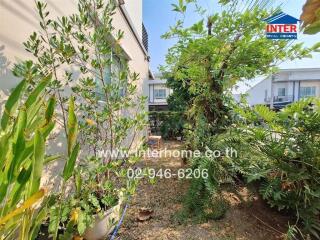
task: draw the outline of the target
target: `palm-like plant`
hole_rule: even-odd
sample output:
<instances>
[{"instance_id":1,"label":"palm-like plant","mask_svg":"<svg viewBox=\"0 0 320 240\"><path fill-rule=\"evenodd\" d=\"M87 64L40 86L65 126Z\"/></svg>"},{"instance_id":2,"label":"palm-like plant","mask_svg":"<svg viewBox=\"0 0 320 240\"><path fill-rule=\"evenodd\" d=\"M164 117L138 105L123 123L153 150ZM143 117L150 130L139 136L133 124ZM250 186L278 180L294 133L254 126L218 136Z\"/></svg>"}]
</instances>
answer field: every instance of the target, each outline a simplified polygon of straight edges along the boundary
<instances>
[{"instance_id":1,"label":"palm-like plant","mask_svg":"<svg viewBox=\"0 0 320 240\"><path fill-rule=\"evenodd\" d=\"M260 180L261 182L260 192L265 200L273 207L277 207L280 210L287 209L295 212L297 217L297 222L301 220L305 228L305 232L310 233L319 239L320 226L320 222L318 218L320 211L320 193L319 189L320 177L320 167L319 163L320 149L320 103L319 99L304 99L290 105L277 114L264 106L256 106L252 112L248 107L247 111L241 110L241 115L246 119L245 124L239 128L239 136L246 147L247 155L244 151L241 157L243 160L240 168L249 181Z\"/></svg>"}]
</instances>

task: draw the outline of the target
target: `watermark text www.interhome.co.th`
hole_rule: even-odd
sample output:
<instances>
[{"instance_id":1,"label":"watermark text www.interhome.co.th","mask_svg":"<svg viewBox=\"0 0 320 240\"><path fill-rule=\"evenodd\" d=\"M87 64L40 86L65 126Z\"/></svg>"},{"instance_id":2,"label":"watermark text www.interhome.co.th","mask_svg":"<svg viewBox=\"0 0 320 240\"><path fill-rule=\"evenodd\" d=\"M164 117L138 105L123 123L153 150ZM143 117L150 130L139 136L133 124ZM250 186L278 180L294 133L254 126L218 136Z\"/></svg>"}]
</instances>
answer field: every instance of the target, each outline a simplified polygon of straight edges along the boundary
<instances>
[{"instance_id":1,"label":"watermark text www.interhome.co.th","mask_svg":"<svg viewBox=\"0 0 320 240\"><path fill-rule=\"evenodd\" d=\"M127 158L133 155L138 157L145 158L197 158L202 157L215 158L219 158L223 156L231 158L237 158L238 156L237 150L231 147L228 147L222 150L212 150L207 147L205 151L195 150L183 150L173 149L175 150L165 148L160 150L155 149L151 149L135 151L127 151L118 149L114 150L98 150L98 156L102 158L107 158L116 159Z\"/></svg>"}]
</instances>

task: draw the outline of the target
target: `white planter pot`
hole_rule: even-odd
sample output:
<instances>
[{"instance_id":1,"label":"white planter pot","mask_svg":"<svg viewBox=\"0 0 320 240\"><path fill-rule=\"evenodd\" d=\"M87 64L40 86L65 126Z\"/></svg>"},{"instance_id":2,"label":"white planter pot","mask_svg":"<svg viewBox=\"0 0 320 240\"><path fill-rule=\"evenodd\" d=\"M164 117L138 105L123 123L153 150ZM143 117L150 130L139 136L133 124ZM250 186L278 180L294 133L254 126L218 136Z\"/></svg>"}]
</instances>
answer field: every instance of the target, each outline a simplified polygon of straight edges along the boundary
<instances>
[{"instance_id":1,"label":"white planter pot","mask_svg":"<svg viewBox=\"0 0 320 240\"><path fill-rule=\"evenodd\" d=\"M96 216L95 220L94 225L86 230L84 234L84 238L87 240L104 240L114 229L116 225L119 221L120 220L121 208L121 202L120 202L115 206L107 211L106 212L102 217Z\"/></svg>"},{"instance_id":2,"label":"white planter pot","mask_svg":"<svg viewBox=\"0 0 320 240\"><path fill-rule=\"evenodd\" d=\"M177 140L180 141L182 140L182 137L177 137Z\"/></svg>"}]
</instances>

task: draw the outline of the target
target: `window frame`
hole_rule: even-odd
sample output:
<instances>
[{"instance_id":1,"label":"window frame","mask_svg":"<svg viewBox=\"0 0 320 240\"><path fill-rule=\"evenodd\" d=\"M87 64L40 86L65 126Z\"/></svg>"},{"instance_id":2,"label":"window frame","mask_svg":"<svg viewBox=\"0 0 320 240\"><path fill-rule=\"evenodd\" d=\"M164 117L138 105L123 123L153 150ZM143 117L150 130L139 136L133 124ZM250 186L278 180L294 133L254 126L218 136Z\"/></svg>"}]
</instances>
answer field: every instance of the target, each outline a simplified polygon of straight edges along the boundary
<instances>
[{"instance_id":1,"label":"window frame","mask_svg":"<svg viewBox=\"0 0 320 240\"><path fill-rule=\"evenodd\" d=\"M302 98L311 97L315 97L316 95L316 86L308 86L304 87L300 87L300 97ZM311 91L308 91L309 90Z\"/></svg>"},{"instance_id":2,"label":"window frame","mask_svg":"<svg viewBox=\"0 0 320 240\"><path fill-rule=\"evenodd\" d=\"M114 51L111 51L110 55L105 57L110 57L111 61L111 63L110 67L105 68L103 74L104 74L103 81L105 85L115 83L115 81L119 82L119 79L115 79L115 75L117 75L114 73L115 65L118 69L118 74L120 74L120 72L124 70L125 66L121 61L121 58L114 53ZM95 80L96 82L96 95L99 101L105 102L105 96L102 89L103 87L101 84L101 80L96 76ZM120 95L121 97L125 96L126 92L126 87L122 87L124 88L120 88ZM115 63L114 61L116 61L116 65Z\"/></svg>"},{"instance_id":3,"label":"window frame","mask_svg":"<svg viewBox=\"0 0 320 240\"><path fill-rule=\"evenodd\" d=\"M286 88L284 87L280 87L282 88L278 88L278 97L285 97L286 95Z\"/></svg>"},{"instance_id":4,"label":"window frame","mask_svg":"<svg viewBox=\"0 0 320 240\"><path fill-rule=\"evenodd\" d=\"M166 89L162 88L158 88L154 89L154 99L159 99L157 100L166 99L167 97L167 93ZM156 94L156 92L161 93L159 92L164 92L164 96L160 96L160 94Z\"/></svg>"}]
</instances>

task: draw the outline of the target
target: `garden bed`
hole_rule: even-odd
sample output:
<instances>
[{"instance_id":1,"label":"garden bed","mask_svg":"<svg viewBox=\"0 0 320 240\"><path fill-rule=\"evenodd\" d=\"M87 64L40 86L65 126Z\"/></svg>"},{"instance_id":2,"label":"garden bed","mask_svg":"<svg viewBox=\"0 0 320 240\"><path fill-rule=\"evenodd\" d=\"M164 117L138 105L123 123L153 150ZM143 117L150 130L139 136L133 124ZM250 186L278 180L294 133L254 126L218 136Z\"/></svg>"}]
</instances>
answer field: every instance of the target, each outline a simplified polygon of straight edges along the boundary
<instances>
[{"instance_id":1,"label":"garden bed","mask_svg":"<svg viewBox=\"0 0 320 240\"><path fill-rule=\"evenodd\" d=\"M224 198L229 204L225 217L220 220L211 220L202 222L196 219L186 219L181 214L183 197L188 188L189 182L185 180L180 180L176 177L168 179L160 179L152 186L146 179L142 182L130 206L118 239L124 240L169 239L186 239L190 240L195 239L217 239L221 240L246 239L259 240L272 239L281 239L283 233L287 231L288 222L290 218L270 208L259 196L256 191L254 186L246 187L240 183L233 187L228 186L224 187L223 194ZM149 158L142 163L146 166L158 168L169 168L174 171L184 166L181 160L166 158ZM145 221L139 221L139 212L142 208L148 208L152 210L152 214L150 219ZM181 143L175 142L167 142L163 144L169 149L173 150L181 147Z\"/></svg>"}]
</instances>

